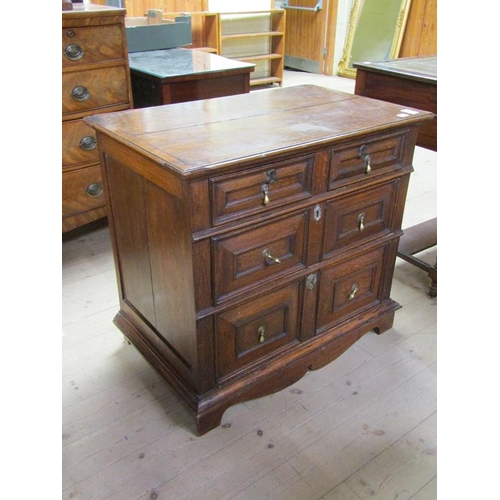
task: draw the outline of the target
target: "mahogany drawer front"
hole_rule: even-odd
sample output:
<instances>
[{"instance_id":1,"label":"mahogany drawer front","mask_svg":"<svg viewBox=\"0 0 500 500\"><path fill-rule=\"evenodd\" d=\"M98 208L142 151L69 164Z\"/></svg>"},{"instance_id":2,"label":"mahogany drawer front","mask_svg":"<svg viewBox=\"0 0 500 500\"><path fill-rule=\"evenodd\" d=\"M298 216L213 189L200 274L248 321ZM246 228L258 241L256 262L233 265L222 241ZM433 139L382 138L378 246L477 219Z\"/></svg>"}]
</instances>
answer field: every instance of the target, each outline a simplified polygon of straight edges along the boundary
<instances>
[{"instance_id":1,"label":"mahogany drawer front","mask_svg":"<svg viewBox=\"0 0 500 500\"><path fill-rule=\"evenodd\" d=\"M352 144L343 148L333 150L331 156L330 166L329 189L334 189L349 183L366 179L372 176L392 171L402 167L402 159L405 134L392 135L384 138Z\"/></svg>"},{"instance_id":2,"label":"mahogany drawer front","mask_svg":"<svg viewBox=\"0 0 500 500\"><path fill-rule=\"evenodd\" d=\"M96 136L95 132L92 128L88 126L81 120L66 121L62 123L62 163L63 167L74 165L87 162L95 162L99 160Z\"/></svg>"},{"instance_id":3,"label":"mahogany drawer front","mask_svg":"<svg viewBox=\"0 0 500 500\"><path fill-rule=\"evenodd\" d=\"M299 337L300 309L299 304L301 293L300 282L295 283L266 295L242 304L216 316L215 321L217 364L217 377L221 378L269 354L286 345L298 341Z\"/></svg>"},{"instance_id":4,"label":"mahogany drawer front","mask_svg":"<svg viewBox=\"0 0 500 500\"><path fill-rule=\"evenodd\" d=\"M386 246L375 249L343 263L325 268L321 272L319 289L317 325L317 332L322 331L341 321L357 313L362 309L379 303L379 291L383 274L383 263Z\"/></svg>"},{"instance_id":5,"label":"mahogany drawer front","mask_svg":"<svg viewBox=\"0 0 500 500\"><path fill-rule=\"evenodd\" d=\"M121 27L120 25L110 25L110 26L66 28L62 30L62 68L95 63L117 59L123 59L124 48L123 46L124 40Z\"/></svg>"},{"instance_id":6,"label":"mahogany drawer front","mask_svg":"<svg viewBox=\"0 0 500 500\"><path fill-rule=\"evenodd\" d=\"M243 289L254 284L276 279L286 273L305 268L306 264L307 226L309 218L309 211L304 211L283 219L260 225L249 230L233 232L228 235L212 239L212 247L214 278L214 300L218 302L234 291Z\"/></svg>"},{"instance_id":7,"label":"mahogany drawer front","mask_svg":"<svg viewBox=\"0 0 500 500\"><path fill-rule=\"evenodd\" d=\"M358 244L364 240L375 237L379 237L396 229L391 226L394 218L394 208L400 182L397 178L395 181L359 191L358 193L343 197L337 198L326 203L325 228L325 234L323 248L323 258L327 258L333 253L349 245Z\"/></svg>"},{"instance_id":8,"label":"mahogany drawer front","mask_svg":"<svg viewBox=\"0 0 500 500\"><path fill-rule=\"evenodd\" d=\"M128 103L128 98L127 75L125 66L119 64L118 66L82 71L69 72L62 75L62 110L63 114L89 111L103 107Z\"/></svg>"},{"instance_id":9,"label":"mahogany drawer front","mask_svg":"<svg viewBox=\"0 0 500 500\"><path fill-rule=\"evenodd\" d=\"M211 186L213 214L213 225L219 225L228 221L271 210L276 207L280 206L310 197L314 162L314 156L310 156L296 159L292 161L272 164L256 169L211 179Z\"/></svg>"},{"instance_id":10,"label":"mahogany drawer front","mask_svg":"<svg viewBox=\"0 0 500 500\"><path fill-rule=\"evenodd\" d=\"M105 197L103 191L101 172L99 164L89 167L69 172L63 172L62 177L62 213L63 217L71 216L106 205L105 204Z\"/></svg>"}]
</instances>

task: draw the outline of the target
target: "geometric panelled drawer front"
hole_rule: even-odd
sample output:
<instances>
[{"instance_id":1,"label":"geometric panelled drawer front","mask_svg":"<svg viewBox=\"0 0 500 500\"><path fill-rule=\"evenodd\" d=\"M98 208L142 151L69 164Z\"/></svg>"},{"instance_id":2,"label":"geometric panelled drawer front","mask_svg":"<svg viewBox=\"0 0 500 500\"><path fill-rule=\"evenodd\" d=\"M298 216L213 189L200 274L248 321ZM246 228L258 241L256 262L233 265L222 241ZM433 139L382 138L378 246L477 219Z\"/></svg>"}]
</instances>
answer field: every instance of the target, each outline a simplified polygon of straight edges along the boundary
<instances>
[{"instance_id":1,"label":"geometric panelled drawer front","mask_svg":"<svg viewBox=\"0 0 500 500\"><path fill-rule=\"evenodd\" d=\"M317 325L317 333L329 328L355 314L363 308L375 305L379 300L379 290L382 274L384 253L386 247L380 247L369 252L359 255L340 264L328 267L321 271L319 290L319 301Z\"/></svg>"},{"instance_id":2,"label":"geometric panelled drawer front","mask_svg":"<svg viewBox=\"0 0 500 500\"><path fill-rule=\"evenodd\" d=\"M305 258L307 238L307 225L309 217L309 209L279 220L257 226L253 229L249 229L230 233L226 236L213 238L214 296L215 300L222 300L230 293L271 279L275 280L279 276L291 271L305 268Z\"/></svg>"},{"instance_id":3,"label":"geometric panelled drawer front","mask_svg":"<svg viewBox=\"0 0 500 500\"><path fill-rule=\"evenodd\" d=\"M299 340L299 307L300 283L296 282L289 286L233 308L217 316L215 325L217 352L217 369L218 379L254 361L259 360L281 347Z\"/></svg>"},{"instance_id":4,"label":"geometric panelled drawer front","mask_svg":"<svg viewBox=\"0 0 500 500\"><path fill-rule=\"evenodd\" d=\"M312 175L314 155L292 161L268 165L261 168L242 173L218 177L211 180L214 212L214 225L261 212L268 211L273 208L307 198L311 196Z\"/></svg>"},{"instance_id":5,"label":"geometric panelled drawer front","mask_svg":"<svg viewBox=\"0 0 500 500\"><path fill-rule=\"evenodd\" d=\"M395 209L395 202L400 182L398 179L388 183L362 190L355 194L334 199L326 204L325 227L325 234L323 259L348 245L358 244L375 236L379 237L397 228L392 227Z\"/></svg>"},{"instance_id":6,"label":"geometric panelled drawer front","mask_svg":"<svg viewBox=\"0 0 500 500\"><path fill-rule=\"evenodd\" d=\"M333 150L331 155L330 178L330 189L334 189L346 184L356 181L363 180L371 176L389 172L393 170L401 168L401 157L403 149L404 135L400 133L395 135L391 135L383 139L359 142L346 147Z\"/></svg>"}]
</instances>

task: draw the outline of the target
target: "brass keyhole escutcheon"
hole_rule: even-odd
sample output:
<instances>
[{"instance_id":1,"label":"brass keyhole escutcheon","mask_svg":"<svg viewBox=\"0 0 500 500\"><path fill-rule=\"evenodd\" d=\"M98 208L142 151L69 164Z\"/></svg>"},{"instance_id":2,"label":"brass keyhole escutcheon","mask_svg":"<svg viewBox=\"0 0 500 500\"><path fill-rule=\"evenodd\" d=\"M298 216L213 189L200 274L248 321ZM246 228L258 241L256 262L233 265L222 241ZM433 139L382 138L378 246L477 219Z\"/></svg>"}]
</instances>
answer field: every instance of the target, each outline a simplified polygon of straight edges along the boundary
<instances>
[{"instance_id":1,"label":"brass keyhole escutcheon","mask_svg":"<svg viewBox=\"0 0 500 500\"><path fill-rule=\"evenodd\" d=\"M277 173L276 169L270 169L270 170L266 172L266 182L267 184L271 184L275 182L277 179Z\"/></svg>"},{"instance_id":2,"label":"brass keyhole escutcheon","mask_svg":"<svg viewBox=\"0 0 500 500\"><path fill-rule=\"evenodd\" d=\"M259 336L258 338L258 342L261 343L263 343L265 340L265 328L266 327L262 326L260 327L259 327L257 332Z\"/></svg>"},{"instance_id":3,"label":"brass keyhole escutcheon","mask_svg":"<svg viewBox=\"0 0 500 500\"><path fill-rule=\"evenodd\" d=\"M349 300L353 300L355 297L355 296L359 289L359 287L357 283L354 283L351 288L351 290L348 297Z\"/></svg>"}]
</instances>

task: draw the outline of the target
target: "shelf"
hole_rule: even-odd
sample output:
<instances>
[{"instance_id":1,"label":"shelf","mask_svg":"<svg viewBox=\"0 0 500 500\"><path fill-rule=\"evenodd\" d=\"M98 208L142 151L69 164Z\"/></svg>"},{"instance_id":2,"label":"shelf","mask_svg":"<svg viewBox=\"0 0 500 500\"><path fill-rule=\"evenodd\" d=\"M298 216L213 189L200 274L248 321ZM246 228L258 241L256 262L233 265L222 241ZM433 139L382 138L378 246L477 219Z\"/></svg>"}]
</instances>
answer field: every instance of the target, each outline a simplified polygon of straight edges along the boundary
<instances>
[{"instance_id":1,"label":"shelf","mask_svg":"<svg viewBox=\"0 0 500 500\"><path fill-rule=\"evenodd\" d=\"M284 64L285 34L285 24L286 10L276 9L267 11L228 13L219 13L219 41L220 55L240 61L257 63L250 80L250 86L266 84L282 84Z\"/></svg>"},{"instance_id":2,"label":"shelf","mask_svg":"<svg viewBox=\"0 0 500 500\"><path fill-rule=\"evenodd\" d=\"M281 78L275 77L265 77L261 78L255 78L250 80L250 86L255 86L268 84L272 84L276 83L281 84L282 80Z\"/></svg>"},{"instance_id":3,"label":"shelf","mask_svg":"<svg viewBox=\"0 0 500 500\"><path fill-rule=\"evenodd\" d=\"M278 59L282 59L283 55L274 53L270 53L268 54L255 55L233 58L236 60L244 62L259 61L263 60Z\"/></svg>"},{"instance_id":4,"label":"shelf","mask_svg":"<svg viewBox=\"0 0 500 500\"><path fill-rule=\"evenodd\" d=\"M267 37L284 36L284 33L275 31L269 31L267 32L251 32L232 34L225 35L221 35L221 40L236 39L244 38L259 37Z\"/></svg>"}]
</instances>

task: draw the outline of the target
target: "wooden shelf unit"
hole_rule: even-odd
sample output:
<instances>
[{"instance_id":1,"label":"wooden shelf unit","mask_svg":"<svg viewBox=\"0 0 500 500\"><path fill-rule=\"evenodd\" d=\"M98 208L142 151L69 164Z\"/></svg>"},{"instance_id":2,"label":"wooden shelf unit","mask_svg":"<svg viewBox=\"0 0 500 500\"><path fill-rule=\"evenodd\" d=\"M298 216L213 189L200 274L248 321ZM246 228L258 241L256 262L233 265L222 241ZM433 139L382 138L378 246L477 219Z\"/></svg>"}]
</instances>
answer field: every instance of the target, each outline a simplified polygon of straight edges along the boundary
<instances>
[{"instance_id":1,"label":"wooden shelf unit","mask_svg":"<svg viewBox=\"0 0 500 500\"><path fill-rule=\"evenodd\" d=\"M250 12L229 12L219 13L219 38L220 55L242 61L256 63L256 68L250 80L250 86L266 84L278 84L282 86L284 62L286 11L281 9Z\"/></svg>"},{"instance_id":2,"label":"wooden shelf unit","mask_svg":"<svg viewBox=\"0 0 500 500\"><path fill-rule=\"evenodd\" d=\"M199 12L168 12L163 14L164 19L173 19L177 16L184 15L189 15L191 18L192 43L189 48L200 50L218 55L220 51L219 20L219 13L215 12L201 11Z\"/></svg>"}]
</instances>

